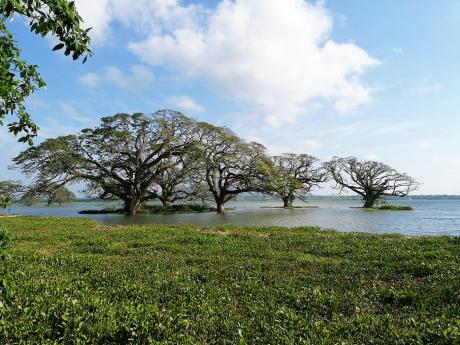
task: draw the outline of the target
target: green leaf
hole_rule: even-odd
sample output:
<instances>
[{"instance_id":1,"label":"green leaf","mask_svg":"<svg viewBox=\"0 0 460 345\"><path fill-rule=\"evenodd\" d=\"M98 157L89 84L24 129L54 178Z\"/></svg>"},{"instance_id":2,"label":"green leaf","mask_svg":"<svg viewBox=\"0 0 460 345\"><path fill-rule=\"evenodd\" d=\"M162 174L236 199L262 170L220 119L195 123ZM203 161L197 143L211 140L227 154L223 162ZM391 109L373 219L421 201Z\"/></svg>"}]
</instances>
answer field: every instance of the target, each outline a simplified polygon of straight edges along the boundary
<instances>
[{"instance_id":1,"label":"green leaf","mask_svg":"<svg viewBox=\"0 0 460 345\"><path fill-rule=\"evenodd\" d=\"M64 47L64 43L60 43L58 44L55 46L54 46L52 50L55 51L63 48Z\"/></svg>"}]
</instances>

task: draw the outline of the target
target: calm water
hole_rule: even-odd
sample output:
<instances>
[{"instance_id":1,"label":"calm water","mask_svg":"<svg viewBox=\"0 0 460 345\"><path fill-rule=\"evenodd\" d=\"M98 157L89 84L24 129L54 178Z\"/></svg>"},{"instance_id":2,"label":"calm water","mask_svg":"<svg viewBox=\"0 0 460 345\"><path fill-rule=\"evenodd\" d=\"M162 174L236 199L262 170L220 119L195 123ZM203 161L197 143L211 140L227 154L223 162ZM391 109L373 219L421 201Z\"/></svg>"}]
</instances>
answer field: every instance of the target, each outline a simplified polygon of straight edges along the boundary
<instances>
[{"instance_id":1,"label":"calm water","mask_svg":"<svg viewBox=\"0 0 460 345\"><path fill-rule=\"evenodd\" d=\"M99 209L107 206L107 204L95 204L75 203L57 207L35 206L30 207L13 206L8 213L28 215L74 217L85 217L109 224L181 223L203 225L232 224L266 226L274 225L292 227L311 225L344 231L362 231L378 233L398 233L410 235L453 235L460 236L460 200L448 200L416 199L404 201L398 203L412 206L414 211L379 211L371 212L352 207L360 206L359 202L340 200L322 200L309 203L319 208L303 209L292 209L262 208L280 205L276 201L241 201L230 203L226 206L234 208L221 215L213 213L158 215L144 215L133 217L129 217L118 215L79 215L78 211L85 209ZM398 204L395 200L391 204Z\"/></svg>"}]
</instances>

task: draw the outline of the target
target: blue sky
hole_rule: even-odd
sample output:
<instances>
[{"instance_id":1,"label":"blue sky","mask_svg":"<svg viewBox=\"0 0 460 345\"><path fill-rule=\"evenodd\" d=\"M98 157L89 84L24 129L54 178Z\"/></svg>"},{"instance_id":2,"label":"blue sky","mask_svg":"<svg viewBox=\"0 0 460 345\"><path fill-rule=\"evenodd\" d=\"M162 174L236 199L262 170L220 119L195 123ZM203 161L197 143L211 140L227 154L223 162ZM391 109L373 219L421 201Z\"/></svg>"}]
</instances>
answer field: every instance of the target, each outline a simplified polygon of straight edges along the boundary
<instances>
[{"instance_id":1,"label":"blue sky","mask_svg":"<svg viewBox=\"0 0 460 345\"><path fill-rule=\"evenodd\" d=\"M456 1L435 2L426 0L388 1L329 1L314 3L300 0L177 1L173 0L79 0L77 7L92 30L94 56L84 65L50 50L54 42L52 38L43 39L30 33L23 21L17 17L8 27L14 32L27 60L38 65L49 87L31 96L26 105L41 129L38 141L48 137L75 132L83 128L97 124L99 117L122 112L151 112L164 108L178 109L195 118L230 127L245 138L262 142L273 152L306 152L322 159L349 155L380 160L414 177L424 184L417 193L426 194L460 194L460 181L457 177L460 169L460 116L460 73L458 35L460 31L460 3ZM0 173L7 178L21 178L18 173L7 169L11 158L24 148L2 129L0 133ZM314 193L330 193L330 188L326 188Z\"/></svg>"}]
</instances>

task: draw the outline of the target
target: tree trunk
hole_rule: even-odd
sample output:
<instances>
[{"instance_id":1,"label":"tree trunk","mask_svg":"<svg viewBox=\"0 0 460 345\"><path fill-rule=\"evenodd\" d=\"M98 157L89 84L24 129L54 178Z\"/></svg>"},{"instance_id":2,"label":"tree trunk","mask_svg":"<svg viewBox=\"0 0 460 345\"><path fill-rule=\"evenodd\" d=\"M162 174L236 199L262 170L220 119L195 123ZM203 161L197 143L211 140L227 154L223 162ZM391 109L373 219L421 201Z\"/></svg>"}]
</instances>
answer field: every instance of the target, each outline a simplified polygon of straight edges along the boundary
<instances>
[{"instance_id":1,"label":"tree trunk","mask_svg":"<svg viewBox=\"0 0 460 345\"><path fill-rule=\"evenodd\" d=\"M363 206L363 208L371 208L373 207L375 202L375 198L372 196L366 196L364 200L365 202Z\"/></svg>"},{"instance_id":2,"label":"tree trunk","mask_svg":"<svg viewBox=\"0 0 460 345\"><path fill-rule=\"evenodd\" d=\"M222 193L222 190L220 194L215 193L214 196L215 201L216 205L216 209L217 213L221 213L220 214L225 212L225 207L224 207L226 200L226 195Z\"/></svg>"},{"instance_id":3,"label":"tree trunk","mask_svg":"<svg viewBox=\"0 0 460 345\"><path fill-rule=\"evenodd\" d=\"M141 207L142 201L138 199L127 199L129 200L125 200L125 205L124 210L125 214L130 216L139 214Z\"/></svg>"},{"instance_id":4,"label":"tree trunk","mask_svg":"<svg viewBox=\"0 0 460 345\"><path fill-rule=\"evenodd\" d=\"M217 213L224 213L225 211L224 203L222 202L217 202L216 205Z\"/></svg>"},{"instance_id":5,"label":"tree trunk","mask_svg":"<svg viewBox=\"0 0 460 345\"><path fill-rule=\"evenodd\" d=\"M291 208L295 199L295 196L291 193L286 196L282 197L283 203L283 207L286 208Z\"/></svg>"},{"instance_id":6,"label":"tree trunk","mask_svg":"<svg viewBox=\"0 0 460 345\"><path fill-rule=\"evenodd\" d=\"M283 208L288 208L292 207L292 202L290 202L289 198L285 197L286 198L282 198L283 202Z\"/></svg>"},{"instance_id":7,"label":"tree trunk","mask_svg":"<svg viewBox=\"0 0 460 345\"><path fill-rule=\"evenodd\" d=\"M168 200L166 199L161 199L162 204L164 208L166 208L170 207L172 203Z\"/></svg>"}]
</instances>

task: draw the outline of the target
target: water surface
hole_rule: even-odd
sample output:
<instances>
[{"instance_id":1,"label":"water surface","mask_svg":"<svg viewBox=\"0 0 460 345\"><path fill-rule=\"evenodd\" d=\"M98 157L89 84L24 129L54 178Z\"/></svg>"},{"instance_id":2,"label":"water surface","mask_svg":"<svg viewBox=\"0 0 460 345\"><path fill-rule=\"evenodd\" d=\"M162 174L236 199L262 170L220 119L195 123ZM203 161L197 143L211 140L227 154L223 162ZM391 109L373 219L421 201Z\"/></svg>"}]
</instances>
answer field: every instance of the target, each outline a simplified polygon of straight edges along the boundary
<instances>
[{"instance_id":1,"label":"water surface","mask_svg":"<svg viewBox=\"0 0 460 345\"><path fill-rule=\"evenodd\" d=\"M108 224L147 224L156 223L208 225L229 224L263 226L279 226L294 227L311 225L329 229L378 233L398 233L410 235L460 235L460 200L432 199L410 199L399 201L391 201L392 204L401 204L413 206L414 211L365 211L356 207L360 206L359 201L347 200L315 200L308 204L319 208L296 209L267 208L281 205L275 201L239 201L228 203L227 207L232 208L224 214L206 213L187 214L145 215L130 217L119 215L81 215L77 212L84 209L100 209L109 205L102 203L73 203L64 205L60 207L55 206L49 207L41 205L29 207L16 205L10 209L9 213L28 215L72 217L86 217Z\"/></svg>"}]
</instances>

